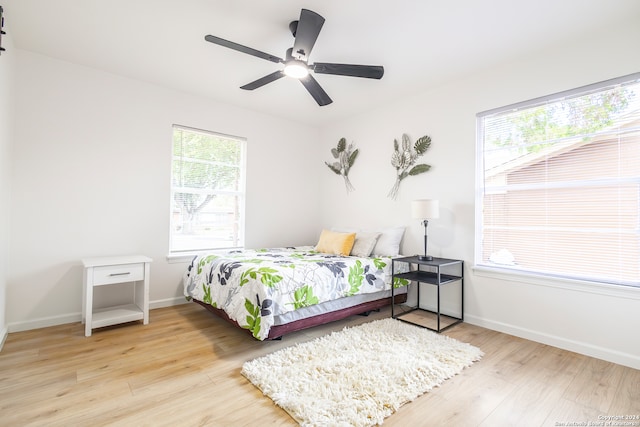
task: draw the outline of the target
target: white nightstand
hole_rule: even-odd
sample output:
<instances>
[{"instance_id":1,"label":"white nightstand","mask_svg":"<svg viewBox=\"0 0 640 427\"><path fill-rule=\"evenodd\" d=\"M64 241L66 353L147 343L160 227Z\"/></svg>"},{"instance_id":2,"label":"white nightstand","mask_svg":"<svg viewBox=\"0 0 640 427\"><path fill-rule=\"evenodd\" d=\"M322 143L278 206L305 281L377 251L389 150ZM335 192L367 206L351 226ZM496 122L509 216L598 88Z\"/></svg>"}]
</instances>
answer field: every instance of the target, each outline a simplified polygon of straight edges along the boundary
<instances>
[{"instance_id":1,"label":"white nightstand","mask_svg":"<svg viewBox=\"0 0 640 427\"><path fill-rule=\"evenodd\" d=\"M117 257L100 257L83 259L84 270L83 281L83 316L82 320L85 325L85 336L91 336L92 329L120 323L143 320L143 324L148 324L149 318L149 288L150 266L152 259L145 256L121 256ZM93 287L132 282L134 287L133 296L133 303L93 310Z\"/></svg>"}]
</instances>

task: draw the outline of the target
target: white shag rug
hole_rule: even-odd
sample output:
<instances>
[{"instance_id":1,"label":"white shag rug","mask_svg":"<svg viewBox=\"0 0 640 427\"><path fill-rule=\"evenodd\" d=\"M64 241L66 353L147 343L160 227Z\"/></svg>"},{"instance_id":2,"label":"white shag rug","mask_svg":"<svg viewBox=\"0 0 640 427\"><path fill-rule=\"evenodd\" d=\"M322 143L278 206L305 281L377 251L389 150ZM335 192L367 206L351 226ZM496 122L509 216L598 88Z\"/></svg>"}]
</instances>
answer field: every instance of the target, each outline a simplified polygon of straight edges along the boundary
<instances>
[{"instance_id":1,"label":"white shag rug","mask_svg":"<svg viewBox=\"0 0 640 427\"><path fill-rule=\"evenodd\" d=\"M305 343L295 345L245 363L241 373L267 396L286 411L302 426L369 426L382 424L383 420L403 405L457 374L483 356L482 351L476 347L413 325L389 318L344 329Z\"/></svg>"}]
</instances>

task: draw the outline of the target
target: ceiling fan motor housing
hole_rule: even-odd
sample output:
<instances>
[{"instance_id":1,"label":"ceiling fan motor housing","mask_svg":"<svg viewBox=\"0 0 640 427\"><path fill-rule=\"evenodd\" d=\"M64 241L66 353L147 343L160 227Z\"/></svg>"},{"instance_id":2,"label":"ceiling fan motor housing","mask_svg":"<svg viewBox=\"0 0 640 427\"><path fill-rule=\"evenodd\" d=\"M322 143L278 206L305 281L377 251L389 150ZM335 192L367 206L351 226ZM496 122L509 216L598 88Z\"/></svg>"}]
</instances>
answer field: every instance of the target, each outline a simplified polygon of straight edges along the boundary
<instances>
[{"instance_id":1,"label":"ceiling fan motor housing","mask_svg":"<svg viewBox=\"0 0 640 427\"><path fill-rule=\"evenodd\" d=\"M289 29L292 34L293 37L295 38L297 30L298 22L300 21L296 20L293 20L295 21L291 21L289 25Z\"/></svg>"}]
</instances>

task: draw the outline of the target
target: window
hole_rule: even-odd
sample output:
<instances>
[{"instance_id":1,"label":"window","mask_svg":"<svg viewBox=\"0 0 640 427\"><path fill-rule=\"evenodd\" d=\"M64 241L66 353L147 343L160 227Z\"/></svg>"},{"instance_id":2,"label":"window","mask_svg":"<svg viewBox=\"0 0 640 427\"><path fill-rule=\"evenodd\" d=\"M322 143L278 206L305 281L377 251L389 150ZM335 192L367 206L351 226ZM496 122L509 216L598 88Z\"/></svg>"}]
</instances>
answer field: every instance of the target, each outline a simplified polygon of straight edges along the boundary
<instances>
[{"instance_id":1,"label":"window","mask_svg":"<svg viewBox=\"0 0 640 427\"><path fill-rule=\"evenodd\" d=\"M170 252L173 254L214 249L238 248L244 246L245 152L245 140L215 133L178 126L173 126L173 132L170 243Z\"/></svg>"},{"instance_id":2,"label":"window","mask_svg":"<svg viewBox=\"0 0 640 427\"><path fill-rule=\"evenodd\" d=\"M557 277L640 287L640 73L545 97L477 114L478 156L476 206L476 265L481 266Z\"/></svg>"}]
</instances>

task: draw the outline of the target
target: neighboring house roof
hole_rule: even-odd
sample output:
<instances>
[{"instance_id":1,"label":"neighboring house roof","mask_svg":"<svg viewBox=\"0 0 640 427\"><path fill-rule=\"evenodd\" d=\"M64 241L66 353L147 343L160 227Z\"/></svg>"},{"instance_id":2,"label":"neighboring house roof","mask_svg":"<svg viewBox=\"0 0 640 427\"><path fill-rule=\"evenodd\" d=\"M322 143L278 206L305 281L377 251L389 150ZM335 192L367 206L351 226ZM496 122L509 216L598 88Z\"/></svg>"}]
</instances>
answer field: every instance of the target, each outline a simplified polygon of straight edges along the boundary
<instances>
[{"instance_id":1,"label":"neighboring house roof","mask_svg":"<svg viewBox=\"0 0 640 427\"><path fill-rule=\"evenodd\" d=\"M604 142L616 137L620 134L620 129L624 129L624 134L630 134L636 132L640 132L640 109L630 113L625 117L621 119L623 126L611 126L591 135L591 138L586 138L582 136L576 137L569 137L556 141L551 145L544 147L539 151L535 152L529 152L493 167L485 170L485 179L493 178L507 173L511 173L537 163L545 159L552 158L570 152L587 145Z\"/></svg>"}]
</instances>

